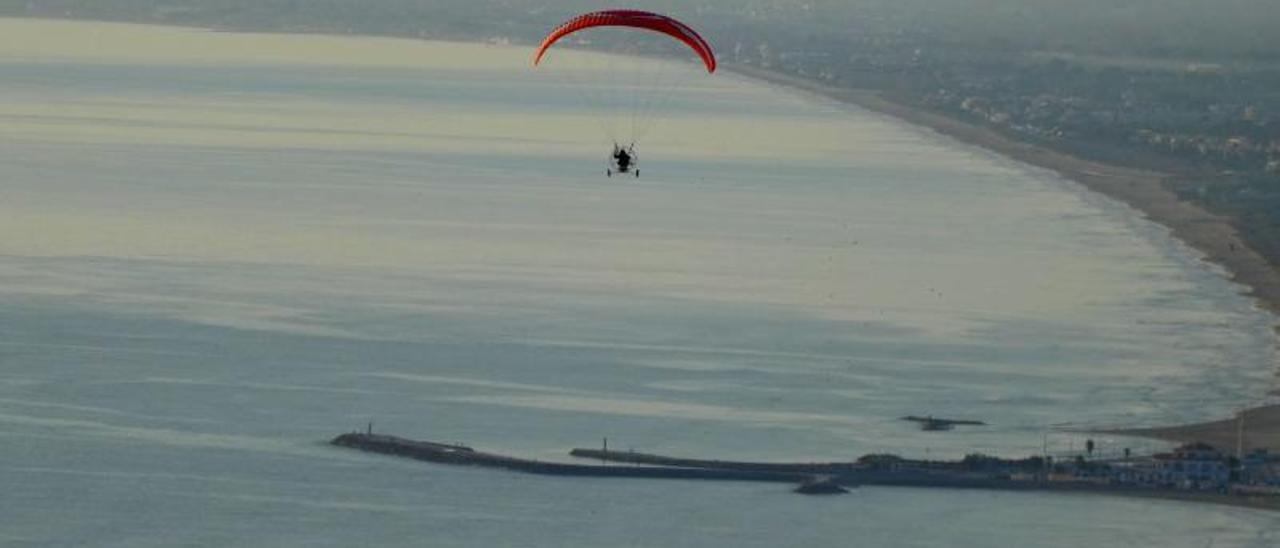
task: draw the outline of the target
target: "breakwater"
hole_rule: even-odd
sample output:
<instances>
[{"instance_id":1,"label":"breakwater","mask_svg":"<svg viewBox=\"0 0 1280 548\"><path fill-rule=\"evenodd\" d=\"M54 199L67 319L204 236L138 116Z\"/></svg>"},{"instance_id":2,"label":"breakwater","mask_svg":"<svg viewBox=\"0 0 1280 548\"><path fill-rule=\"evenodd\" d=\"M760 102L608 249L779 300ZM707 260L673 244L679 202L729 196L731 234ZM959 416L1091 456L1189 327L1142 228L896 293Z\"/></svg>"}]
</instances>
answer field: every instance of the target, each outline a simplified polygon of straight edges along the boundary
<instances>
[{"instance_id":1,"label":"breakwater","mask_svg":"<svg viewBox=\"0 0 1280 548\"><path fill-rule=\"evenodd\" d=\"M337 446L443 464L495 468L543 475L599 477L773 482L799 484L810 483L814 478L809 474L763 471L682 467L615 465L594 465L548 462L480 452L465 446L414 440L393 436L367 433L347 433L334 438L330 443Z\"/></svg>"},{"instance_id":2,"label":"breakwater","mask_svg":"<svg viewBox=\"0 0 1280 548\"><path fill-rule=\"evenodd\" d=\"M919 461L901 461L890 464L857 462L774 463L683 458L633 452L624 452L579 448L571 451L571 455L580 458L614 462L661 466L766 472L784 474L801 474L829 476L833 482L847 486L869 485L1000 489L1032 489L1043 487L1036 482L1012 479L1008 474L964 469L955 463Z\"/></svg>"},{"instance_id":3,"label":"breakwater","mask_svg":"<svg viewBox=\"0 0 1280 548\"><path fill-rule=\"evenodd\" d=\"M775 463L684 458L674 457L628 451L624 452L595 449L576 448L569 453L573 457L611 462L637 464L656 466L736 470L790 474L842 476L854 473L863 467L854 462Z\"/></svg>"},{"instance_id":4,"label":"breakwater","mask_svg":"<svg viewBox=\"0 0 1280 548\"><path fill-rule=\"evenodd\" d=\"M827 484L845 487L867 485L1003 489L1031 489L1042 487L1032 482L1016 481L1000 474L900 465L889 467L855 462L776 463L679 458L641 453L586 449L573 449L570 456L615 464L581 464L540 461L482 452L466 446L408 439L395 436L369 433L347 433L334 438L331 444L363 451L397 456L441 464L495 468L542 475L596 477L774 482L802 485Z\"/></svg>"}]
</instances>

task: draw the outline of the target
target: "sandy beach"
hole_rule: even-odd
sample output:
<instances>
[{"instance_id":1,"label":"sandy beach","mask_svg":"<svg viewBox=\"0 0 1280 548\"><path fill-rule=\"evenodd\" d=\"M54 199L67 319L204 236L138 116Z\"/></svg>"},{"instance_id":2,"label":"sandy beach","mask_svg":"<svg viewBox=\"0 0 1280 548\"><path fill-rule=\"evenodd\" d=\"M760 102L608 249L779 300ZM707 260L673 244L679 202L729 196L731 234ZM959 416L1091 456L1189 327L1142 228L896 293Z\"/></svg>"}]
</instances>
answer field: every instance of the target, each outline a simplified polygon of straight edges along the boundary
<instances>
[{"instance_id":1,"label":"sandy beach","mask_svg":"<svg viewBox=\"0 0 1280 548\"><path fill-rule=\"evenodd\" d=\"M890 100L879 91L836 88L809 80L751 66L733 65L728 69L746 77L801 90L852 104L930 129L963 142L978 146L1031 165L1052 170L1095 191L1125 203L1151 220L1170 229L1175 237L1204 254L1204 259L1223 267L1233 281L1245 287L1261 308L1280 315L1280 270L1247 244L1227 219L1182 200L1163 184L1173 174L1098 163L1011 138L993 129ZM1235 417L1206 423L1158 428L1113 430L1109 432L1178 442L1200 440L1234 450L1238 423ZM1246 446L1280 451L1280 406L1265 406L1246 411Z\"/></svg>"},{"instance_id":2,"label":"sandy beach","mask_svg":"<svg viewBox=\"0 0 1280 548\"><path fill-rule=\"evenodd\" d=\"M1108 433L1157 439L1180 443L1199 441L1207 442L1222 450L1232 453L1236 450L1238 437L1242 439L1243 449L1265 448L1272 452L1280 452L1280 405L1271 405L1247 410L1243 412L1243 423L1239 414L1233 418L1196 424L1156 428L1115 430Z\"/></svg>"}]
</instances>

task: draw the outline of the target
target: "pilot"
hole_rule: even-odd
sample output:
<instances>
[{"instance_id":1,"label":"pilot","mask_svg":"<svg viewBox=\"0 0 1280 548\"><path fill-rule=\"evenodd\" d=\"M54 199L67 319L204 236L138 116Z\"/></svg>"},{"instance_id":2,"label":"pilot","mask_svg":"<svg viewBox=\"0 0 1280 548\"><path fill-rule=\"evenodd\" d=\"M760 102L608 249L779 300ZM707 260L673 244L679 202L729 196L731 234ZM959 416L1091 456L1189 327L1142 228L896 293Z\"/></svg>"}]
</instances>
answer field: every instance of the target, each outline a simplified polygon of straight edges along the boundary
<instances>
[{"instance_id":1,"label":"pilot","mask_svg":"<svg viewBox=\"0 0 1280 548\"><path fill-rule=\"evenodd\" d=\"M615 146L613 157L620 172L625 172L629 169L632 159L630 155L625 148Z\"/></svg>"}]
</instances>

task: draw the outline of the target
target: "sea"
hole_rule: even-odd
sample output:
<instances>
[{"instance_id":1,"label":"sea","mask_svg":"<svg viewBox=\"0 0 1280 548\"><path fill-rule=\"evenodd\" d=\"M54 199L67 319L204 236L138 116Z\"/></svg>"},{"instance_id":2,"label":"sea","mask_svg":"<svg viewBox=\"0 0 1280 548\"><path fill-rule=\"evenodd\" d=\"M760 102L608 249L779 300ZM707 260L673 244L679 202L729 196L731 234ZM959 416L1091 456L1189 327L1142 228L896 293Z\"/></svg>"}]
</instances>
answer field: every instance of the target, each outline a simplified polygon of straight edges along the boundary
<instances>
[{"instance_id":1,"label":"sea","mask_svg":"<svg viewBox=\"0 0 1280 548\"><path fill-rule=\"evenodd\" d=\"M781 461L851 460L870 452L939 459L970 454L1071 456L1093 438L1101 455L1162 450L1158 442L1074 433L1089 428L1163 425L1223 417L1266 398L1277 366L1274 321L1218 269L1135 211L1049 173L862 109L721 72L678 79L668 89L638 150L642 177L605 177L609 144L573 79L531 66L528 47L343 36L257 34L104 23L0 18L0 546L431 546L436 547L775 546L1279 546L1280 515L1251 509L1101 496L866 487L840 497L803 497L778 484L547 477L429 464L331 447L328 439L356 429L461 444L514 456L568 461L572 447L602 447L702 458ZM922 433L906 414L982 420L986 426Z\"/></svg>"}]
</instances>

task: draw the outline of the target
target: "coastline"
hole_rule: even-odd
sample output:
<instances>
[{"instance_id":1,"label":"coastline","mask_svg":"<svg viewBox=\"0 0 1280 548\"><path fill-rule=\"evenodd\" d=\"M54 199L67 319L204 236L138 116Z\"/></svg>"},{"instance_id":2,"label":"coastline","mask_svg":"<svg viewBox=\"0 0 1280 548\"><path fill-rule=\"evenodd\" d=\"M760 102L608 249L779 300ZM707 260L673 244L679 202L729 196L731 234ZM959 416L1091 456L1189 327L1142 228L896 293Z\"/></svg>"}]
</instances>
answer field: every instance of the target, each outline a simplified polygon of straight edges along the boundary
<instances>
[{"instance_id":1,"label":"coastline","mask_svg":"<svg viewBox=\"0 0 1280 548\"><path fill-rule=\"evenodd\" d=\"M727 65L723 68L743 77L802 91L853 105L935 131L962 142L980 147L1024 163L1053 171L1093 191L1124 203L1152 221L1169 229L1174 237L1203 254L1202 260L1224 267L1230 280L1246 288L1242 293L1254 299L1257 306L1277 317L1273 327L1280 346L1280 269L1248 245L1228 219L1183 200L1165 186L1164 182L1176 174L1098 163L1005 135L992 128L890 100L879 91L840 88L766 69L738 64ZM1234 452L1237 426L1236 417L1212 422L1156 428L1118 429L1098 432L1180 442L1203 440L1216 444L1231 439L1230 448ZM1280 453L1280 406L1249 407L1245 420L1258 419L1252 426L1246 425L1246 441ZM1280 368L1272 373L1280 381ZM1257 405L1241 401L1242 406Z\"/></svg>"},{"instance_id":2,"label":"coastline","mask_svg":"<svg viewBox=\"0 0 1280 548\"><path fill-rule=\"evenodd\" d=\"M1280 270L1244 242L1228 219L1209 212L1192 203L1184 201L1162 184L1175 174L1105 164L1080 158L1039 145L1021 141L990 128L887 99L879 91L839 88L757 67L735 64L724 66L726 70L745 77L800 90L857 106L932 130L965 143L975 145L1030 165L1051 170L1094 191L1125 203L1151 220L1170 229L1175 237L1204 254L1204 259L1225 268L1233 281L1245 287L1261 308L1280 316ZM1275 328L1280 335L1280 324Z\"/></svg>"}]
</instances>

